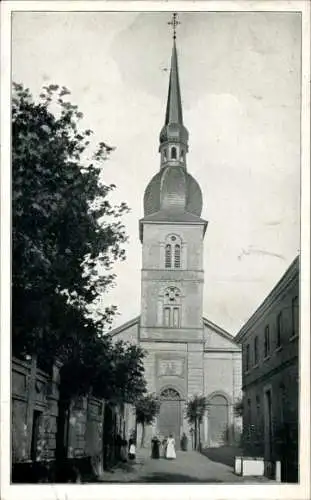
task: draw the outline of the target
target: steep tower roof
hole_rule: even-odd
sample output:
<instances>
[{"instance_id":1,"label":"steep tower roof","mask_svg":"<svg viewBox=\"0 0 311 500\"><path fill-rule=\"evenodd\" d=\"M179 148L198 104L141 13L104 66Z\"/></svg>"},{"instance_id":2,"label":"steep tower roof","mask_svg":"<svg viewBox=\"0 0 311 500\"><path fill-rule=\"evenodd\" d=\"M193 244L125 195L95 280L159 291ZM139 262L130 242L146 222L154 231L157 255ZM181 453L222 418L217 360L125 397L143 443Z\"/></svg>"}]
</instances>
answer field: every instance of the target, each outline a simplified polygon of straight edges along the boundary
<instances>
[{"instance_id":1,"label":"steep tower roof","mask_svg":"<svg viewBox=\"0 0 311 500\"><path fill-rule=\"evenodd\" d=\"M175 39L173 44L171 60L171 64L169 85L167 102L165 119L165 123L160 134L160 144L164 143L170 140L183 143L187 148L188 138L189 136L186 128L183 124L183 118L180 87L179 78L177 50Z\"/></svg>"},{"instance_id":2,"label":"steep tower roof","mask_svg":"<svg viewBox=\"0 0 311 500\"><path fill-rule=\"evenodd\" d=\"M178 57L176 43L176 33L174 27L174 32L172 52L169 84L164 125L160 133L160 142L159 151L161 155L160 171L153 177L146 188L144 196L144 217L141 222L146 221L203 223L208 224L200 218L203 204L201 189L196 180L187 172L186 161L189 134L183 123L182 103L179 78Z\"/></svg>"}]
</instances>

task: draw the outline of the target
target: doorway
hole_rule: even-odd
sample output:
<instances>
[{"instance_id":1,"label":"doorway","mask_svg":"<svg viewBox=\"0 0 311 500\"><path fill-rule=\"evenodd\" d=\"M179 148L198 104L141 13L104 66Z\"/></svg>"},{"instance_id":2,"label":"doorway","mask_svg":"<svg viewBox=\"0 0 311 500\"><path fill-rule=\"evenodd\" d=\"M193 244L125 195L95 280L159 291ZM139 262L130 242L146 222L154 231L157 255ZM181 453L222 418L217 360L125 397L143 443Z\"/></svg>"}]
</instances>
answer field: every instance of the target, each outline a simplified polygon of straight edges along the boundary
<instances>
[{"instance_id":1,"label":"doorway","mask_svg":"<svg viewBox=\"0 0 311 500\"><path fill-rule=\"evenodd\" d=\"M167 437L171 434L174 436L177 448L179 448L180 440L181 418L181 399L180 395L174 388L169 388L162 391L160 397L161 400L160 411L158 418L158 430L161 435Z\"/></svg>"},{"instance_id":2,"label":"doorway","mask_svg":"<svg viewBox=\"0 0 311 500\"><path fill-rule=\"evenodd\" d=\"M32 461L36 461L38 452L38 447L40 436L40 425L42 416L42 412L37 410L34 410L33 415L32 435L31 442L31 450L30 457Z\"/></svg>"},{"instance_id":3,"label":"doorway","mask_svg":"<svg viewBox=\"0 0 311 500\"><path fill-rule=\"evenodd\" d=\"M271 389L269 389L265 391L265 457L268 461L271 458L272 454L272 398Z\"/></svg>"}]
</instances>

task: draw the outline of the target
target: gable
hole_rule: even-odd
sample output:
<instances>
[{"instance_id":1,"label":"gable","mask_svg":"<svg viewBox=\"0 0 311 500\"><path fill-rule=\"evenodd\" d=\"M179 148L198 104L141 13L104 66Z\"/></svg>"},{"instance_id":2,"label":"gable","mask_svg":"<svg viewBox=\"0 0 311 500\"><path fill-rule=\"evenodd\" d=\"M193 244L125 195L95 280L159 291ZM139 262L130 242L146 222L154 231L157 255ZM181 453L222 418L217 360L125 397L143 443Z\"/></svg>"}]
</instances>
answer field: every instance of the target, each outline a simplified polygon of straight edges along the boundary
<instances>
[{"instance_id":1,"label":"gable","mask_svg":"<svg viewBox=\"0 0 311 500\"><path fill-rule=\"evenodd\" d=\"M140 316L139 316L125 323L119 327L112 330L109 334L114 342L122 341L131 343L132 344L138 343L138 333Z\"/></svg>"},{"instance_id":2,"label":"gable","mask_svg":"<svg viewBox=\"0 0 311 500\"><path fill-rule=\"evenodd\" d=\"M216 325L205 318L203 318L203 329L205 345L205 349L219 350L240 351L241 347L237 343L232 335Z\"/></svg>"}]
</instances>

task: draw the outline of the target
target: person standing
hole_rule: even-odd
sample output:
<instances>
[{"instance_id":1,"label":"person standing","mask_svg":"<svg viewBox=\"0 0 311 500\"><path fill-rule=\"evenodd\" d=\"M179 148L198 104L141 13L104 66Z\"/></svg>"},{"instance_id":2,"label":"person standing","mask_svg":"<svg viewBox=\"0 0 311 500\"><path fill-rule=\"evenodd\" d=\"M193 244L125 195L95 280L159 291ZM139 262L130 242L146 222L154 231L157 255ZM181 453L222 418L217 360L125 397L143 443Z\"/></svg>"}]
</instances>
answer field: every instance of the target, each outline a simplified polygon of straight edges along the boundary
<instances>
[{"instance_id":1,"label":"person standing","mask_svg":"<svg viewBox=\"0 0 311 500\"><path fill-rule=\"evenodd\" d=\"M152 440L152 450L151 457L154 459L159 459L160 457L160 443L159 439L155 436Z\"/></svg>"},{"instance_id":2,"label":"person standing","mask_svg":"<svg viewBox=\"0 0 311 500\"><path fill-rule=\"evenodd\" d=\"M168 439L167 441L166 454L166 458L169 459L176 459L175 443L175 439L174 439L172 434L170 434Z\"/></svg>"},{"instance_id":3,"label":"person standing","mask_svg":"<svg viewBox=\"0 0 311 500\"><path fill-rule=\"evenodd\" d=\"M135 443L133 439L130 439L129 442L129 459L131 460L135 460L136 452L136 448Z\"/></svg>"},{"instance_id":4,"label":"person standing","mask_svg":"<svg viewBox=\"0 0 311 500\"><path fill-rule=\"evenodd\" d=\"M166 451L167 443L167 439L165 436L162 442L162 455L165 459L166 457Z\"/></svg>"}]
</instances>

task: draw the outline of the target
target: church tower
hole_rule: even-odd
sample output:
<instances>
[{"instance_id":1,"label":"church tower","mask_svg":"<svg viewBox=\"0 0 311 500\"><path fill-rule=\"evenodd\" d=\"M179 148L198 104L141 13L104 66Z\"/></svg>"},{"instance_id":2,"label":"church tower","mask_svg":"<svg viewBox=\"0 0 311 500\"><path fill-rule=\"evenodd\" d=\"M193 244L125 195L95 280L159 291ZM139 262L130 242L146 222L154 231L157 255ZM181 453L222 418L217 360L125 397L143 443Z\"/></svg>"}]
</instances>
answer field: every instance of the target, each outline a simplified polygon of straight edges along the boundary
<instances>
[{"instance_id":1,"label":"church tower","mask_svg":"<svg viewBox=\"0 0 311 500\"><path fill-rule=\"evenodd\" d=\"M173 30L173 42L167 102L164 122L159 139L160 167L146 187L144 195L144 216L139 222L139 231L142 248L141 295L141 314L111 332L113 339L139 344L146 354L144 364L148 392L156 394L161 399L160 412L152 427L147 430L147 442L154 433L163 437L173 433L178 447L183 432L191 439L191 430L185 416L185 405L194 395L205 396L208 408L200 428L201 442L206 446L218 446L234 442L240 430L241 423L234 414L234 405L241 397L241 348L230 334L203 316L203 289L204 281L203 258L203 245L208 222L201 218L203 201L200 186L188 171L188 147L189 135L183 119L176 39L176 27L178 23L174 13L172 22ZM135 424L129 420L129 428L135 429Z\"/></svg>"},{"instance_id":2,"label":"church tower","mask_svg":"<svg viewBox=\"0 0 311 500\"><path fill-rule=\"evenodd\" d=\"M162 396L161 410L154 431L165 434L172 432L178 438L187 426L183 414L184 403L191 395L204 393L204 347L202 310L204 274L203 267L203 244L207 222L201 218L202 206L202 193L199 185L187 170L187 159L189 134L183 122L183 117L175 32L176 20L173 16L174 33L168 93L164 125L160 133L160 168L148 184L144 196L144 216L140 221L140 238L142 245L141 306L139 337L141 345L148 353L145 365L148 390Z\"/></svg>"}]
</instances>

